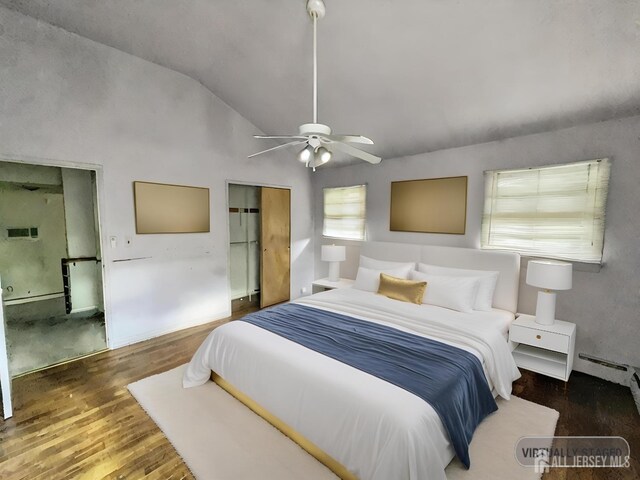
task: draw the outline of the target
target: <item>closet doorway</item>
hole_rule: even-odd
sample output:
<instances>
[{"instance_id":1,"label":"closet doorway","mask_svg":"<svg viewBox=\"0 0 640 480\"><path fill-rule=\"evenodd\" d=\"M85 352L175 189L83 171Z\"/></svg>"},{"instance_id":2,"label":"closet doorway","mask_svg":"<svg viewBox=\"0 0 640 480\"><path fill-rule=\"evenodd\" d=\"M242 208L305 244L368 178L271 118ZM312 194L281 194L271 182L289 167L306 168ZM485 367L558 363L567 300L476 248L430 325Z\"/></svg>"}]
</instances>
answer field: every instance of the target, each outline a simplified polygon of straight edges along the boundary
<instances>
[{"instance_id":1,"label":"closet doorway","mask_svg":"<svg viewBox=\"0 0 640 480\"><path fill-rule=\"evenodd\" d=\"M92 170L35 165L0 161L0 276L10 374L14 377L107 349L107 338L103 303L102 266L97 204L96 172Z\"/></svg>"},{"instance_id":2,"label":"closet doorway","mask_svg":"<svg viewBox=\"0 0 640 480\"><path fill-rule=\"evenodd\" d=\"M256 307L262 308L290 300L290 189L228 183L230 275L231 301L232 313Z\"/></svg>"}]
</instances>

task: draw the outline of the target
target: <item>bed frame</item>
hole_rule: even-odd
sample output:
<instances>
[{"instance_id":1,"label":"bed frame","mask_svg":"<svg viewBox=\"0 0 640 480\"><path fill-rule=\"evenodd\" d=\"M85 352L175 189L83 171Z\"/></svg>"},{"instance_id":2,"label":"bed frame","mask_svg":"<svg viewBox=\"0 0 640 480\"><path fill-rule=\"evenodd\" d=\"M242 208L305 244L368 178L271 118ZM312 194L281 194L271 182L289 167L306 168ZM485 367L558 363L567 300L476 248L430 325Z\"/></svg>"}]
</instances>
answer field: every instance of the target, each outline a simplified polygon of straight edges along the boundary
<instances>
[{"instance_id":1,"label":"bed frame","mask_svg":"<svg viewBox=\"0 0 640 480\"><path fill-rule=\"evenodd\" d=\"M297 444L304 450L333 472L336 476L342 480L359 480L356 476L340 463L292 427L263 407L258 403L214 372L211 372L211 380L263 419L279 430Z\"/></svg>"},{"instance_id":2,"label":"bed frame","mask_svg":"<svg viewBox=\"0 0 640 480\"><path fill-rule=\"evenodd\" d=\"M381 242L364 242L360 254L381 260L405 262L419 262L448 267L496 271L500 272L494 297L493 307L515 312L517 308L520 262L520 256L515 253L490 251L449 247ZM357 480L357 477L336 460L325 452L304 436L231 384L219 376L216 372L212 372L211 379L219 386L295 442L308 453L324 465L342 480Z\"/></svg>"}]
</instances>

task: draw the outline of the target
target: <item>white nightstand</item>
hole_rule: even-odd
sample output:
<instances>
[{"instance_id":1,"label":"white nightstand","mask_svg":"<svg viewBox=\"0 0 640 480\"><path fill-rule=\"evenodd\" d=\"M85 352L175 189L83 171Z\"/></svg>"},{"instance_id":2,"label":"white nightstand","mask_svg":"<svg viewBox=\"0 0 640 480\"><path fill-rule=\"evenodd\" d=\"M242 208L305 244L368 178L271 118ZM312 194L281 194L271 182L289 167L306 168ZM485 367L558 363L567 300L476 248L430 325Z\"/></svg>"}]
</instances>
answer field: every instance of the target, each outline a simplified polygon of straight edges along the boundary
<instances>
[{"instance_id":1,"label":"white nightstand","mask_svg":"<svg viewBox=\"0 0 640 480\"><path fill-rule=\"evenodd\" d=\"M323 279L315 280L312 284L313 293L318 293L327 290L337 289L344 288L349 288L353 286L355 280L340 278L337 282L333 282L324 277Z\"/></svg>"},{"instance_id":2,"label":"white nightstand","mask_svg":"<svg viewBox=\"0 0 640 480\"><path fill-rule=\"evenodd\" d=\"M508 338L519 345L512 352L517 365L522 368L565 381L569 378L572 368L574 354L576 325L572 323L558 320L552 325L542 325L535 322L535 317L531 315L520 314L511 325Z\"/></svg>"}]
</instances>

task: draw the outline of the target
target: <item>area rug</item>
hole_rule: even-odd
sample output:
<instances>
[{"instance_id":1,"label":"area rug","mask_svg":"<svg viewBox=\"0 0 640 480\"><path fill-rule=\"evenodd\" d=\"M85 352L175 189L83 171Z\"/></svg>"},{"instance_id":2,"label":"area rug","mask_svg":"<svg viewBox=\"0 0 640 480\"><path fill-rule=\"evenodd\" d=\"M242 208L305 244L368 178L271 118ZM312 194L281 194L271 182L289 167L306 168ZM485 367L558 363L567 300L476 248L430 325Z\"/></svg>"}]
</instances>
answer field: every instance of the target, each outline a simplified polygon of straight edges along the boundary
<instances>
[{"instance_id":1,"label":"area rug","mask_svg":"<svg viewBox=\"0 0 640 480\"><path fill-rule=\"evenodd\" d=\"M181 383L185 365L167 372L143 379L128 386L131 393L164 433L196 477L205 480L301 479L314 480L337 479L335 475L282 433L212 382L196 388L183 389ZM466 471L456 459L446 468L448 480L486 480L539 479L541 474L519 465L514 456L515 444L520 437L527 435L553 436L559 413L554 410L513 396L511 401L498 400L499 410L484 421L477 429L470 447L472 468Z\"/></svg>"}]
</instances>

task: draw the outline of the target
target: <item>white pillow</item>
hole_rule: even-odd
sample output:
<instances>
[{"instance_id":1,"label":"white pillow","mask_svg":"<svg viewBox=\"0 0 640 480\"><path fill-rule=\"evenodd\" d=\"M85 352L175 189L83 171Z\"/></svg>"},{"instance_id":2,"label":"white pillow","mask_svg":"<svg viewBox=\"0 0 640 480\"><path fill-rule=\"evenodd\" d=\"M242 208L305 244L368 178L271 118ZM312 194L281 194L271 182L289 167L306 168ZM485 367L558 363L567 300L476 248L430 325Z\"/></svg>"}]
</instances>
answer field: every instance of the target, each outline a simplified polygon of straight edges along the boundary
<instances>
[{"instance_id":1,"label":"white pillow","mask_svg":"<svg viewBox=\"0 0 640 480\"><path fill-rule=\"evenodd\" d=\"M485 311L491 311L493 302L493 298L499 274L499 271L489 271L451 268L419 263L418 270L425 273L436 275L479 278L480 282L474 303L474 310Z\"/></svg>"},{"instance_id":2,"label":"white pillow","mask_svg":"<svg viewBox=\"0 0 640 480\"><path fill-rule=\"evenodd\" d=\"M380 273L384 273L398 278L407 279L410 271L403 267L399 268L379 270L361 267L358 270L356 278L354 283L353 288L366 291L377 292L379 288L380 278Z\"/></svg>"},{"instance_id":3,"label":"white pillow","mask_svg":"<svg viewBox=\"0 0 640 480\"><path fill-rule=\"evenodd\" d=\"M415 271L411 271L410 280L426 281L427 285L424 297L422 303L439 306L462 312L469 313L473 312L474 303L480 280L479 278L434 275Z\"/></svg>"},{"instance_id":4,"label":"white pillow","mask_svg":"<svg viewBox=\"0 0 640 480\"><path fill-rule=\"evenodd\" d=\"M407 269L407 276L410 271L415 270L415 262L401 262L383 261L360 255L360 260L359 267L364 267L364 268L380 270L385 269L393 269L402 267ZM402 278L407 278L406 276Z\"/></svg>"}]
</instances>

